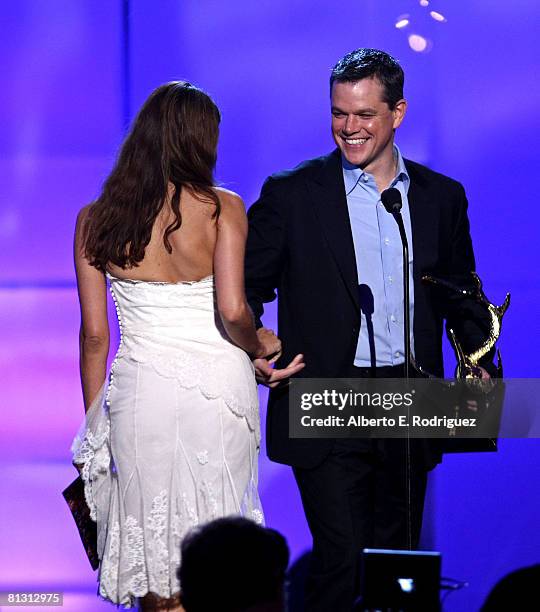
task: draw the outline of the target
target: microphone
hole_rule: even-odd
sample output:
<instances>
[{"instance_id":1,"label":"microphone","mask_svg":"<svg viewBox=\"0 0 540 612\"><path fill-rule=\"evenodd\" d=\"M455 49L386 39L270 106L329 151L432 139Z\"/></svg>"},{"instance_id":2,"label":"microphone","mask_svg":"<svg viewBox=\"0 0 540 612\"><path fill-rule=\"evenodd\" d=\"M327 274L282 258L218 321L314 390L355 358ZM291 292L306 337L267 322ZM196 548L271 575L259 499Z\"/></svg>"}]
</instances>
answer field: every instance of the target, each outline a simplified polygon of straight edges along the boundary
<instances>
[{"instance_id":1,"label":"microphone","mask_svg":"<svg viewBox=\"0 0 540 612\"><path fill-rule=\"evenodd\" d=\"M401 213L402 203L402 199L400 191L396 188L389 188L381 193L381 201L386 211L392 215L397 223L402 244L403 293L404 297L403 308L404 332L404 355L405 359L404 366L405 379L409 380L409 366L411 358L410 333L410 302L409 279L409 248L403 220Z\"/></svg>"},{"instance_id":2,"label":"microphone","mask_svg":"<svg viewBox=\"0 0 540 612\"><path fill-rule=\"evenodd\" d=\"M381 194L381 201L387 212L391 214L397 223L402 244L403 295L403 318L404 348L404 377L408 382L410 374L411 351L410 330L410 300L409 277L409 248L403 220L401 212L402 206L402 199L400 191L394 187L385 190ZM406 449L406 474L408 495L407 512L408 531L407 536L408 549L412 549L411 507L411 450L410 445L409 430L407 430Z\"/></svg>"},{"instance_id":3,"label":"microphone","mask_svg":"<svg viewBox=\"0 0 540 612\"><path fill-rule=\"evenodd\" d=\"M401 212L402 206L402 199L401 194L397 188L389 188L381 193L381 201L387 212L391 214L397 223L402 244L403 293L404 349L404 377L408 382L410 374L411 350L410 333L410 302L409 279L409 248L403 220ZM407 512L408 531L407 536L408 549L412 549L411 506L411 450L410 445L409 430L407 430L408 435L406 439L406 474L408 495Z\"/></svg>"},{"instance_id":4,"label":"microphone","mask_svg":"<svg viewBox=\"0 0 540 612\"><path fill-rule=\"evenodd\" d=\"M381 201L387 212L391 214L395 214L400 212L402 207L402 200L400 191L395 187L384 190L381 195Z\"/></svg>"}]
</instances>

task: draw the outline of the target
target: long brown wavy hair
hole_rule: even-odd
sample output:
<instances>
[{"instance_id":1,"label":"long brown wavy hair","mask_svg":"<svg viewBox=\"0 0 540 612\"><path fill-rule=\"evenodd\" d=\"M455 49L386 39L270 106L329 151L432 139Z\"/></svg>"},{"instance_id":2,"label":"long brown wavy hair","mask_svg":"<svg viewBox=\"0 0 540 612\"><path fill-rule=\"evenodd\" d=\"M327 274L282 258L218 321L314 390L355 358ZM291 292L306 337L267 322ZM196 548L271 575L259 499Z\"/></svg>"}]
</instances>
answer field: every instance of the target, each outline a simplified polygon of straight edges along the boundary
<instances>
[{"instance_id":1,"label":"long brown wavy hair","mask_svg":"<svg viewBox=\"0 0 540 612\"><path fill-rule=\"evenodd\" d=\"M144 256L156 218L167 200L169 185L173 186L171 206L175 219L164 231L163 241L168 253L173 252L168 236L181 226L182 220L179 208L181 191L185 188L198 199L215 205L214 218L219 218L220 201L212 187L214 183L213 172L216 164L220 114L216 105L206 93L187 82L177 81L159 86L145 102L121 148L116 164L104 184L101 194L90 207L83 230L86 259L97 269L104 271L109 262L123 268L137 266Z\"/></svg>"}]
</instances>

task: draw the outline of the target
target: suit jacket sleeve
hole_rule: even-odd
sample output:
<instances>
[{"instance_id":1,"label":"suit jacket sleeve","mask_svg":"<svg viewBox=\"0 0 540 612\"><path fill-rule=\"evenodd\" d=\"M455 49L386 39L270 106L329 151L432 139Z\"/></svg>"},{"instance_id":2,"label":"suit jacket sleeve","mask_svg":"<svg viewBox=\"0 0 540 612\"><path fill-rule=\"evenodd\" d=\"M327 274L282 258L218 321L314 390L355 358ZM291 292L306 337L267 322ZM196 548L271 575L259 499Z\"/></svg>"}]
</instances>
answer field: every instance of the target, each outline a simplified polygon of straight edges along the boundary
<instances>
[{"instance_id":1,"label":"suit jacket sleeve","mask_svg":"<svg viewBox=\"0 0 540 612\"><path fill-rule=\"evenodd\" d=\"M276 288L279 286L284 264L285 238L285 202L278 188L276 180L271 177L264 182L259 199L250 207L248 213L249 228L246 247L245 272L246 296L255 318L257 328L262 326L261 317L264 310L263 304L272 301L276 298Z\"/></svg>"}]
</instances>

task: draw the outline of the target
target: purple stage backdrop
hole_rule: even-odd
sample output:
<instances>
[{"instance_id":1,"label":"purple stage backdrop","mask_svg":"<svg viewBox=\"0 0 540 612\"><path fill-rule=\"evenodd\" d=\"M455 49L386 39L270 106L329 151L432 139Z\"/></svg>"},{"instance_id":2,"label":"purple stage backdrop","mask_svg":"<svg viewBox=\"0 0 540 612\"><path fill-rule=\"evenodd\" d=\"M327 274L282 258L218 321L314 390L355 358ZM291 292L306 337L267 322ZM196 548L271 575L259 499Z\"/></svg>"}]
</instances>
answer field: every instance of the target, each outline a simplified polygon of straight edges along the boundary
<instances>
[{"instance_id":1,"label":"purple stage backdrop","mask_svg":"<svg viewBox=\"0 0 540 612\"><path fill-rule=\"evenodd\" d=\"M455 2L404 0L307 1L125 0L17 0L0 6L2 69L0 160L0 366L1 370L0 485L0 590L64 590L66 610L83 611L111 608L95 598L96 583L60 493L76 474L70 464L69 446L83 416L77 366L78 308L72 268L72 236L76 211L95 196L112 163L129 119L154 87L168 80L185 79L204 87L215 99L223 113L218 168L219 181L252 204L266 175L331 150L328 75L337 58L359 45L383 48L398 58L405 69L409 112L396 140L405 155L465 183L478 268L489 298L501 303L507 290L512 292L512 305L506 317L501 345L507 377L539 377L540 276L537 264L539 216L534 188L539 175L538 154L540 87L537 71L540 4L532 0ZM452 455L432 474L423 539L425 547L443 552L443 574L470 583L447 599L445 610L469 612L477 609L494 582L510 570L540 561L540 532L538 528L540 451L539 440L502 440L499 453ZM289 468L268 462L263 452L261 459L261 492L268 524L285 533L295 559L310 547L309 535ZM273 306L266 314L267 326L276 323ZM265 394L260 392L264 419Z\"/></svg>"}]
</instances>

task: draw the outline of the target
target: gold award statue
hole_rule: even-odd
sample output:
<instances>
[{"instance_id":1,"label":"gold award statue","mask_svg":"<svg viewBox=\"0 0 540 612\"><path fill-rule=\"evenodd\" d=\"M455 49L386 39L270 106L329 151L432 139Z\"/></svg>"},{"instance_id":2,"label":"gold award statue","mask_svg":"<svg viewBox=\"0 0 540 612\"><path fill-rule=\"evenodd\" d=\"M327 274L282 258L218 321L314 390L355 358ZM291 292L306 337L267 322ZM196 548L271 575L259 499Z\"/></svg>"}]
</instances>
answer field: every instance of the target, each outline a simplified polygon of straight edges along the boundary
<instances>
[{"instance_id":1,"label":"gold award statue","mask_svg":"<svg viewBox=\"0 0 540 612\"><path fill-rule=\"evenodd\" d=\"M474 350L466 352L459 342L453 329L447 326L447 333L455 354L457 362L455 376L458 380L466 379L468 391L466 399L455 404L455 417L462 416L462 412L480 417L494 410L500 413L502 407L501 380L497 385L493 379L483 379L480 362L494 347L501 333L502 319L510 304L510 296L508 292L502 305L497 306L490 302L483 291L481 280L475 272L471 272L472 282L472 287L466 288L460 287L449 281L430 275L423 276L422 280L447 291L450 296L470 298L485 307L488 314L488 327L486 337L482 344ZM455 439L458 433L455 427L448 430L449 439L453 438L454 446L447 446L446 452L497 450L497 442L495 438L490 438L483 440L461 440ZM503 376L502 358L497 348L497 361L495 378L500 380ZM420 367L414 364L418 372L423 376L433 377Z\"/></svg>"},{"instance_id":2,"label":"gold award statue","mask_svg":"<svg viewBox=\"0 0 540 612\"><path fill-rule=\"evenodd\" d=\"M452 328L447 328L448 335L456 356L457 362L455 374L456 378L481 378L482 374L479 365L480 360L490 352L495 345L501 333L502 319L510 304L510 296L508 292L502 306L497 306L490 302L483 291L481 280L475 272L471 272L474 287L470 289L463 289L445 280L429 275L422 276L422 280L447 289L451 292L462 296L471 298L485 307L489 315L489 328L486 340L474 351L466 353L461 346ZM502 378L503 373L501 355L497 349L497 377Z\"/></svg>"}]
</instances>

